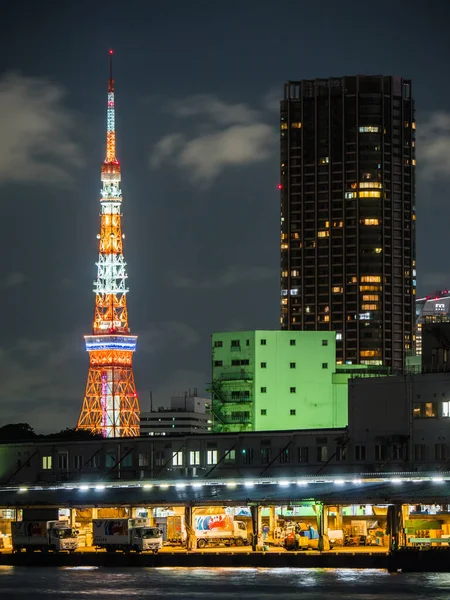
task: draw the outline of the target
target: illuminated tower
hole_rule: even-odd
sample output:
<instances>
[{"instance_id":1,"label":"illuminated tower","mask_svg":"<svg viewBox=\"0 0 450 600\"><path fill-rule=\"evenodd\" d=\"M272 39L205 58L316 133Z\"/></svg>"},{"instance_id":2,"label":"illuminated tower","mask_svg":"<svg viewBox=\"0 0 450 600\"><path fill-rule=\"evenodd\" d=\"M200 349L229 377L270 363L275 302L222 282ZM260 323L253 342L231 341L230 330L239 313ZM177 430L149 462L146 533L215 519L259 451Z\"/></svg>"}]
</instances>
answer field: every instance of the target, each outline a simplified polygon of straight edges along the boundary
<instances>
[{"instance_id":1,"label":"illuminated tower","mask_svg":"<svg viewBox=\"0 0 450 600\"><path fill-rule=\"evenodd\" d=\"M94 283L95 301L95 309L92 335L85 336L86 349L89 353L90 362L85 395L77 427L100 433L105 437L126 437L139 435L139 406L132 367L132 357L136 347L137 337L130 335L127 308L126 263L123 256L123 237L121 226L121 210L122 196L120 188L121 173L120 164L116 157L114 83L112 76L112 51L110 51L110 75L108 87L106 157L101 170L102 187L100 202L101 206L100 217L99 254L97 278Z\"/></svg>"}]
</instances>

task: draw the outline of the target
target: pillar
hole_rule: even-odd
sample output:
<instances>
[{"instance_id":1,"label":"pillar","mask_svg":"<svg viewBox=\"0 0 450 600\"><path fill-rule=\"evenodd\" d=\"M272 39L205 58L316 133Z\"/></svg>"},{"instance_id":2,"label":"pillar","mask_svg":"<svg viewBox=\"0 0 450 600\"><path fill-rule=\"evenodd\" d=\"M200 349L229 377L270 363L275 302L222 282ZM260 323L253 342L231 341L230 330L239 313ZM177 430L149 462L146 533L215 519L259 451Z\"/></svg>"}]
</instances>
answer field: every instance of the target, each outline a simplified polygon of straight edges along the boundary
<instances>
[{"instance_id":1,"label":"pillar","mask_svg":"<svg viewBox=\"0 0 450 600\"><path fill-rule=\"evenodd\" d=\"M324 507L322 503L317 503L315 506L315 510L317 522L318 534L319 535L318 548L319 552L324 550L324 520L323 515L324 511Z\"/></svg>"},{"instance_id":2,"label":"pillar","mask_svg":"<svg viewBox=\"0 0 450 600\"><path fill-rule=\"evenodd\" d=\"M252 550L256 552L256 547L258 542L259 532L259 508L256 504L250 506L252 522L252 528L253 532L252 539Z\"/></svg>"},{"instance_id":3,"label":"pillar","mask_svg":"<svg viewBox=\"0 0 450 600\"><path fill-rule=\"evenodd\" d=\"M197 545L197 542L195 534L195 530L193 526L193 507L190 505L185 505L185 518L186 540L186 549L189 551L196 549Z\"/></svg>"},{"instance_id":4,"label":"pillar","mask_svg":"<svg viewBox=\"0 0 450 600\"><path fill-rule=\"evenodd\" d=\"M388 506L387 517L387 532L389 536L390 542L390 550L396 550L399 548L400 536L402 528L402 505L397 504L393 504Z\"/></svg>"},{"instance_id":5,"label":"pillar","mask_svg":"<svg viewBox=\"0 0 450 600\"><path fill-rule=\"evenodd\" d=\"M273 542L275 538L276 518L276 507L272 505L270 506L269 521L269 526L270 532L269 530L269 535L271 538Z\"/></svg>"},{"instance_id":6,"label":"pillar","mask_svg":"<svg viewBox=\"0 0 450 600\"><path fill-rule=\"evenodd\" d=\"M70 515L69 520L71 529L76 527L76 510L75 508L71 508L70 511Z\"/></svg>"}]
</instances>

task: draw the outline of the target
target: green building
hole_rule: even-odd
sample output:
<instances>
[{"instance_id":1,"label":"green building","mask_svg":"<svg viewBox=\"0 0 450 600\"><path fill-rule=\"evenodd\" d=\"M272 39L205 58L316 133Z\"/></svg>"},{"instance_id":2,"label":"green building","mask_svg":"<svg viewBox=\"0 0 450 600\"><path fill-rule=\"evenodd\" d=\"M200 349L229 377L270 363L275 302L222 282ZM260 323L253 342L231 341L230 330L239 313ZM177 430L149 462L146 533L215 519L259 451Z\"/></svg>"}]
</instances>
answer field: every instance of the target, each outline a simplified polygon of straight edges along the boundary
<instances>
[{"instance_id":1,"label":"green building","mask_svg":"<svg viewBox=\"0 0 450 600\"><path fill-rule=\"evenodd\" d=\"M227 432L261 430L312 429L346 427L348 422L348 378L360 374L369 375L369 368L363 365L336 365L336 333L328 331L301 331L258 330L250 331L216 333L212 335L212 387L214 430Z\"/></svg>"}]
</instances>

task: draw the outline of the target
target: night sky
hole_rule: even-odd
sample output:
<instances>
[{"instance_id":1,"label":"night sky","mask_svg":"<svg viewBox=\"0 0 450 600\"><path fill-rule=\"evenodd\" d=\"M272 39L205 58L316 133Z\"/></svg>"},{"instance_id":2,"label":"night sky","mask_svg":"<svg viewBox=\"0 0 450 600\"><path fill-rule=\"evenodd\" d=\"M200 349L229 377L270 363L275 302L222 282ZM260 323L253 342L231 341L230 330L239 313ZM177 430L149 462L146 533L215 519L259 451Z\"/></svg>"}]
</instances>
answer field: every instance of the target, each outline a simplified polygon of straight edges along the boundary
<instances>
[{"instance_id":1,"label":"night sky","mask_svg":"<svg viewBox=\"0 0 450 600\"><path fill-rule=\"evenodd\" d=\"M450 151L449 9L445 2L332 0L311 2L282 0L198 1L86 1L50 3L3 0L0 27L0 190L2 220L0 277L2 316L0 339L0 424L26 420L40 433L76 426L89 364L82 336L91 332L94 305L93 282L96 275L100 166L104 157L109 47L113 48L116 91L118 157L122 164L123 220L130 292L128 297L131 331L139 336L134 365L142 409L148 409L149 390L153 390L154 405L163 405L171 394L195 387L202 393L210 377L210 333L223 330L279 327L279 280L278 104L286 80L360 74L398 75L412 79L417 111L417 143L418 285L420 294L449 287Z\"/></svg>"}]
</instances>

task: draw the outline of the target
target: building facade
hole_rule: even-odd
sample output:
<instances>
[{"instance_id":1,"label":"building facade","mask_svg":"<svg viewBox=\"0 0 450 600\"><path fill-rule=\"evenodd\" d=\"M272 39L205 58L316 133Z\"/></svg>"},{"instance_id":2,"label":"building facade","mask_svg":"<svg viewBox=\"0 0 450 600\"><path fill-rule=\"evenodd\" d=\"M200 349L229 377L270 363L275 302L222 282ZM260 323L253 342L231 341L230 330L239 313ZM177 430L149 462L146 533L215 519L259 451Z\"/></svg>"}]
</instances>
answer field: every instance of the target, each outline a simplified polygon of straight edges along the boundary
<instances>
[{"instance_id":1,"label":"building facade","mask_svg":"<svg viewBox=\"0 0 450 600\"><path fill-rule=\"evenodd\" d=\"M441 323L450 322L450 291L446 289L424 297L418 298L416 302L416 351L417 355L422 355L422 341L424 324Z\"/></svg>"},{"instance_id":2,"label":"building facade","mask_svg":"<svg viewBox=\"0 0 450 600\"><path fill-rule=\"evenodd\" d=\"M281 329L337 331L337 363L383 365L395 371L403 370L405 353L413 349L415 321L415 118L410 81L397 77L358 76L286 83L280 112L281 278Z\"/></svg>"},{"instance_id":3,"label":"building facade","mask_svg":"<svg viewBox=\"0 0 450 600\"><path fill-rule=\"evenodd\" d=\"M293 429L312 429L347 426L347 384L349 377L369 372L366 366L336 366L336 332L256 330L252 331L215 333L212 337L212 382L211 386L214 427L215 431L229 432L234 431L255 431Z\"/></svg>"},{"instance_id":4,"label":"building facade","mask_svg":"<svg viewBox=\"0 0 450 600\"><path fill-rule=\"evenodd\" d=\"M155 410L151 410L147 412L141 412L140 419L140 435L161 436L185 435L199 433L210 433L212 429L211 399L198 397L196 393L187 392L183 395L170 398L170 407L160 407Z\"/></svg>"}]
</instances>

